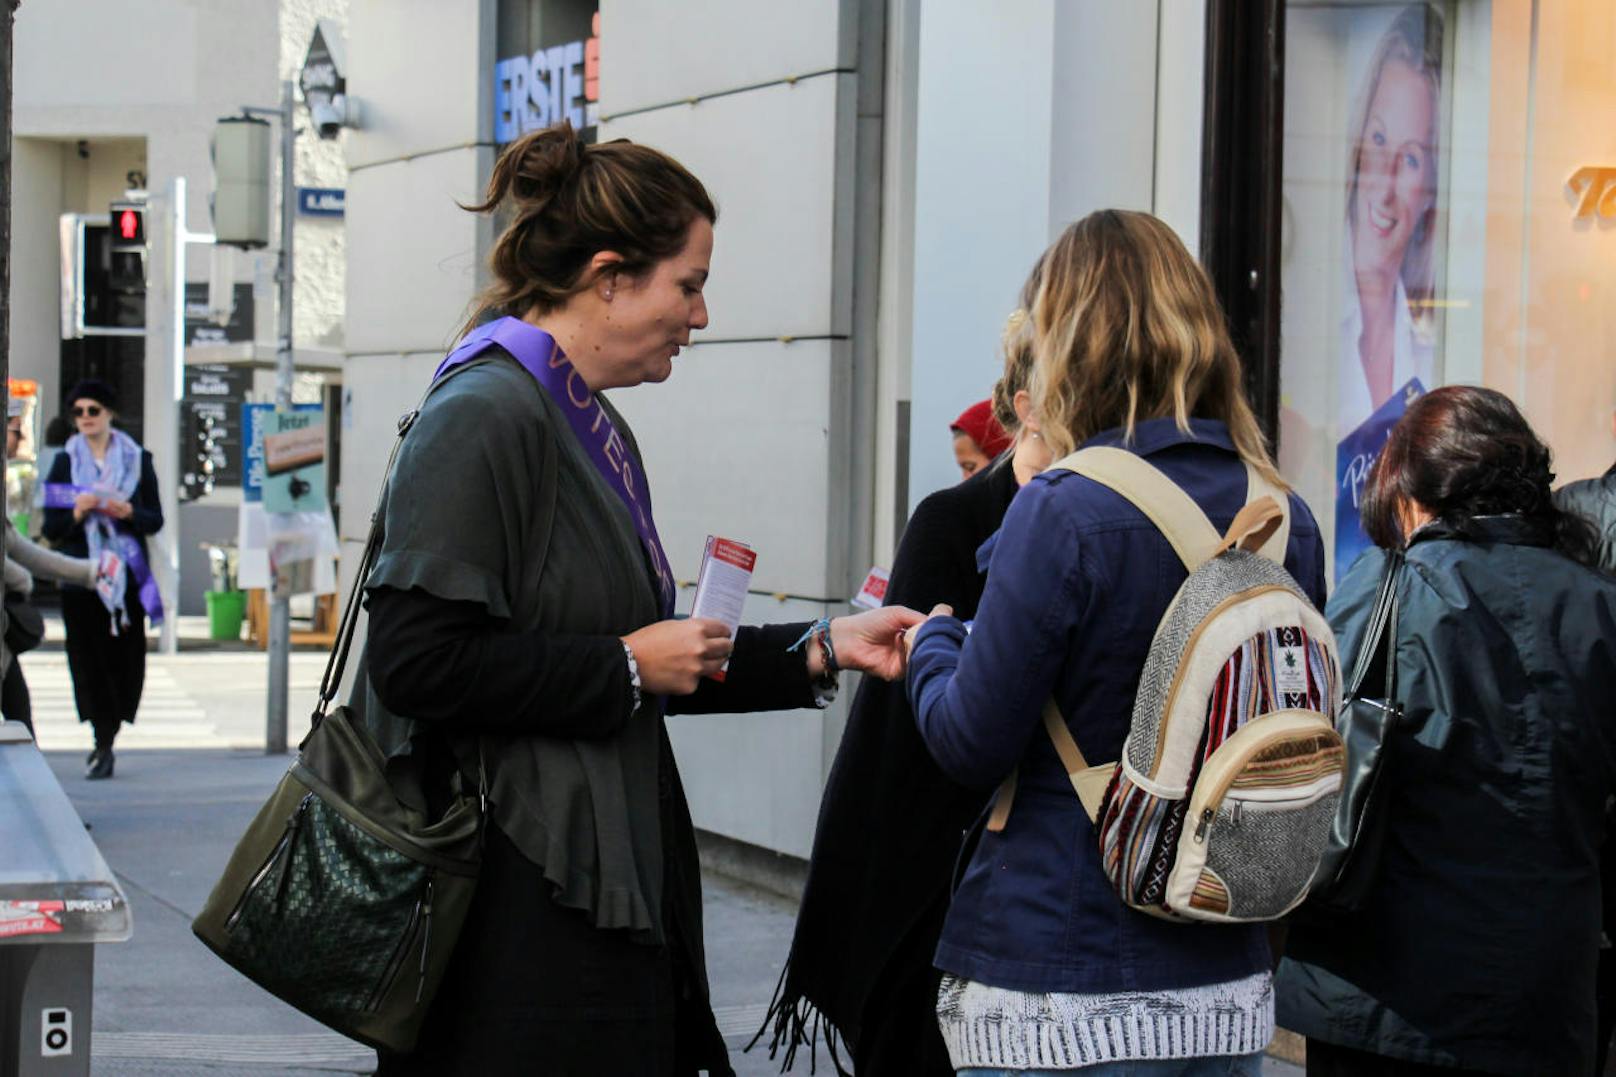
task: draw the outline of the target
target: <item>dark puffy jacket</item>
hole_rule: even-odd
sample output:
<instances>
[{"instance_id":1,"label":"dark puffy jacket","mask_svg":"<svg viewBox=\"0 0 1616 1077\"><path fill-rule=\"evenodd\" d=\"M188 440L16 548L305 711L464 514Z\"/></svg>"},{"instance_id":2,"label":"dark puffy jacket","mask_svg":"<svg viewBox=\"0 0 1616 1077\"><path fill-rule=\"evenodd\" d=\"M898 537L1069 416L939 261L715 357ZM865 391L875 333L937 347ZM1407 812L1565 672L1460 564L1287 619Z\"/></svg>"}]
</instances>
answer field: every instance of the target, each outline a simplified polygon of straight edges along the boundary
<instances>
[{"instance_id":1,"label":"dark puffy jacket","mask_svg":"<svg viewBox=\"0 0 1616 1077\"><path fill-rule=\"evenodd\" d=\"M1583 480L1567 484L1554 494L1555 503L1564 511L1573 512L1586 518L1594 525L1599 537L1598 557L1600 564L1606 571L1616 573L1616 467L1612 467L1603 477Z\"/></svg>"},{"instance_id":2,"label":"dark puffy jacket","mask_svg":"<svg viewBox=\"0 0 1616 1077\"><path fill-rule=\"evenodd\" d=\"M1599 862L1606 802L1616 782L1616 580L1546 548L1514 517L1492 517L1473 524L1466 538L1433 525L1415 535L1399 585L1401 608L1395 663L1406 720L1389 742L1382 777L1388 784L1387 832L1376 885L1365 907L1353 915L1294 927L1276 985L1281 1025L1326 1042L1419 1062L1507 1074L1583 1074L1592 1072L1595 1034L1594 979L1601 924ZM1356 563L1328 605L1346 668L1362 645L1385 554L1373 549Z\"/></svg>"}]
</instances>

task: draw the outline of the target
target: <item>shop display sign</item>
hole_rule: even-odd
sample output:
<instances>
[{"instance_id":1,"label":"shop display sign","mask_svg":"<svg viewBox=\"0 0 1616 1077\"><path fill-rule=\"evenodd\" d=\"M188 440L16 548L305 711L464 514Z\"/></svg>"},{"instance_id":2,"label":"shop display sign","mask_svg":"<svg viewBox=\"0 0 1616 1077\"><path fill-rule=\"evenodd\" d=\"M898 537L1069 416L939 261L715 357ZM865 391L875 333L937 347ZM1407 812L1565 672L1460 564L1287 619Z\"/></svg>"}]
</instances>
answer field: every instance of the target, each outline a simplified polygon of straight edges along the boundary
<instances>
[{"instance_id":1,"label":"shop display sign","mask_svg":"<svg viewBox=\"0 0 1616 1077\"><path fill-rule=\"evenodd\" d=\"M580 133L598 123L600 44L600 16L597 11L592 18L592 34L588 39L538 48L533 54L502 59L494 65L494 135L496 143L509 143L522 135L567 120Z\"/></svg>"},{"instance_id":2,"label":"shop display sign","mask_svg":"<svg viewBox=\"0 0 1616 1077\"><path fill-rule=\"evenodd\" d=\"M323 409L316 409L291 413L272 412L264 416L260 428L263 474L263 501L265 512L273 513L311 512L324 508L326 479L325 452L326 430Z\"/></svg>"},{"instance_id":3,"label":"shop display sign","mask_svg":"<svg viewBox=\"0 0 1616 1077\"><path fill-rule=\"evenodd\" d=\"M258 502L264 499L266 473L263 438L269 419L275 412L274 404L257 403L242 405L242 442L245 447L246 462L242 481L244 501ZM319 404L298 404L293 406L293 414L323 413ZM321 495L323 500L324 485L322 461ZM318 416L316 420L323 427L323 416Z\"/></svg>"},{"instance_id":4,"label":"shop display sign","mask_svg":"<svg viewBox=\"0 0 1616 1077\"><path fill-rule=\"evenodd\" d=\"M185 346L226 344L252 341L254 334L254 298L252 285L248 283L235 284L232 288L232 310L226 325L220 326L209 319L208 291L209 287L206 283L188 282L185 287Z\"/></svg>"}]
</instances>

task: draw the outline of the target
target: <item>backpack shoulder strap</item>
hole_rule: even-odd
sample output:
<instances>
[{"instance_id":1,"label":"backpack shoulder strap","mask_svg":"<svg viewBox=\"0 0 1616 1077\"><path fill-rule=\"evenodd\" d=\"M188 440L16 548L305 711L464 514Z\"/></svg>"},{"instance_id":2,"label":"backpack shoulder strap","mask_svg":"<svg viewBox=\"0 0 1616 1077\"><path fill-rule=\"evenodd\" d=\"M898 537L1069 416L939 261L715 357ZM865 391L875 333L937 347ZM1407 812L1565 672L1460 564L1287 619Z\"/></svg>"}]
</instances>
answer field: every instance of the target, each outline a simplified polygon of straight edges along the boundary
<instances>
[{"instance_id":1,"label":"backpack shoulder strap","mask_svg":"<svg viewBox=\"0 0 1616 1077\"><path fill-rule=\"evenodd\" d=\"M1090 766L1067 726L1053 697L1045 700L1042 711L1044 728L1067 773L1069 781L1092 823L1097 822L1105 794L1118 763ZM997 791L986 826L990 832L1001 832L1006 825L1016 796L1017 772L1012 771Z\"/></svg>"},{"instance_id":2,"label":"backpack shoulder strap","mask_svg":"<svg viewBox=\"0 0 1616 1077\"><path fill-rule=\"evenodd\" d=\"M1264 497L1271 497L1280 510L1281 519L1276 529L1255 552L1263 557L1280 564L1284 564L1291 524L1289 496L1286 492L1261 476L1255 467L1247 463L1248 484L1247 505L1254 504Z\"/></svg>"},{"instance_id":3,"label":"backpack shoulder strap","mask_svg":"<svg viewBox=\"0 0 1616 1077\"><path fill-rule=\"evenodd\" d=\"M1069 470L1105 485L1135 505L1167 539L1190 572L1218 553L1222 537L1192 497L1158 469L1136 454L1121 448L1100 446L1080 450L1051 465L1051 469Z\"/></svg>"}]
</instances>

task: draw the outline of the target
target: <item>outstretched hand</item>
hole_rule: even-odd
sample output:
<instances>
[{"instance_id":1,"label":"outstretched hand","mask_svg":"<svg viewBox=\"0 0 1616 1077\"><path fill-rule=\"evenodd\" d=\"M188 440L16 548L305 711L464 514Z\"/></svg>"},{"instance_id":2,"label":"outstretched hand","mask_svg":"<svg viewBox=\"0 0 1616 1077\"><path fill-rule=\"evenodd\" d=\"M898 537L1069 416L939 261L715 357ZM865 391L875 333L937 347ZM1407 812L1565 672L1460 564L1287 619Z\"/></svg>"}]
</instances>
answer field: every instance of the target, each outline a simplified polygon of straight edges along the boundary
<instances>
[{"instance_id":1,"label":"outstretched hand","mask_svg":"<svg viewBox=\"0 0 1616 1077\"><path fill-rule=\"evenodd\" d=\"M953 612L952 607L946 604L937 604L927 616L907 629L903 636L902 645L904 662L906 666L914 644L915 638L921 625L934 618L941 616L952 616Z\"/></svg>"},{"instance_id":2,"label":"outstretched hand","mask_svg":"<svg viewBox=\"0 0 1616 1077\"><path fill-rule=\"evenodd\" d=\"M853 615L833 619L830 624L831 642L839 667L865 672L889 681L900 678L904 674L906 654L903 643L905 630L925 619L919 612L901 606L888 606Z\"/></svg>"}]
</instances>

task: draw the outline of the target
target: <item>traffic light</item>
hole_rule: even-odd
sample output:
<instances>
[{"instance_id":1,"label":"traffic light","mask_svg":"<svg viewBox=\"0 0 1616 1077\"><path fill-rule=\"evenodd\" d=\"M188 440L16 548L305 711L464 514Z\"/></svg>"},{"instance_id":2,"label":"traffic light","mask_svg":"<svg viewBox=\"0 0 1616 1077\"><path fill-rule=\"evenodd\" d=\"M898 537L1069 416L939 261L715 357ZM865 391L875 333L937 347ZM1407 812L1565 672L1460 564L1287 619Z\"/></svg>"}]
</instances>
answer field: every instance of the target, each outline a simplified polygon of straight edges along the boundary
<instances>
[{"instance_id":1,"label":"traffic light","mask_svg":"<svg viewBox=\"0 0 1616 1077\"><path fill-rule=\"evenodd\" d=\"M145 262L146 256L145 203L130 201L118 201L110 203L108 212L109 274L109 286L116 291L128 293L143 292L145 288Z\"/></svg>"},{"instance_id":2,"label":"traffic light","mask_svg":"<svg viewBox=\"0 0 1616 1077\"><path fill-rule=\"evenodd\" d=\"M109 222L111 229L111 243L113 252L137 251L144 253L146 247L145 206L142 202L112 202L109 207Z\"/></svg>"}]
</instances>

